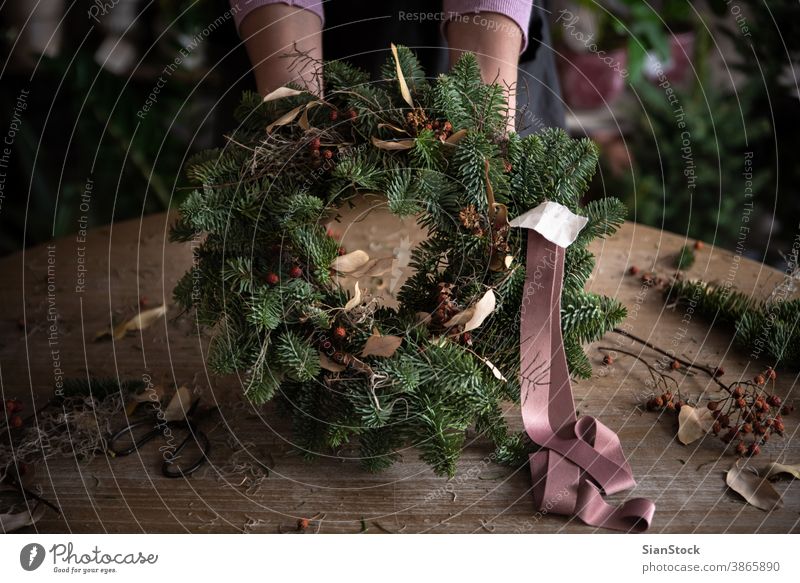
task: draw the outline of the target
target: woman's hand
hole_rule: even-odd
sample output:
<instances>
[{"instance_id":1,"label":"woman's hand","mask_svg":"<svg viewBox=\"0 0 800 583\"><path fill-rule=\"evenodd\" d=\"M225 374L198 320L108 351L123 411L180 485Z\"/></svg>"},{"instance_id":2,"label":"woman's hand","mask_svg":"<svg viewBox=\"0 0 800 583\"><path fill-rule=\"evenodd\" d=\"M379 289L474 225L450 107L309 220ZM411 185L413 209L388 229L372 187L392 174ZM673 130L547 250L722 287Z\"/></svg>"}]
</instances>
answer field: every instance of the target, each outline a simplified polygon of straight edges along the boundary
<instances>
[{"instance_id":1,"label":"woman's hand","mask_svg":"<svg viewBox=\"0 0 800 583\"><path fill-rule=\"evenodd\" d=\"M315 61L319 62L322 58L322 24L320 18L311 11L283 4L276 3L257 8L245 16L240 28L253 69L259 94L265 95L291 81L303 85L316 95L321 95L321 81L316 74ZM290 56L283 56L296 52L302 53L311 58L296 61Z\"/></svg>"},{"instance_id":2,"label":"woman's hand","mask_svg":"<svg viewBox=\"0 0 800 583\"><path fill-rule=\"evenodd\" d=\"M522 31L513 19L501 14L492 12L482 12L473 14L463 14L447 23L446 34L450 50L450 66L454 64L463 52L473 52L476 56L481 70L482 78L485 83L495 82L507 88L507 97L509 108L507 132L515 131L516 91L518 63L522 39Z\"/></svg>"}]
</instances>

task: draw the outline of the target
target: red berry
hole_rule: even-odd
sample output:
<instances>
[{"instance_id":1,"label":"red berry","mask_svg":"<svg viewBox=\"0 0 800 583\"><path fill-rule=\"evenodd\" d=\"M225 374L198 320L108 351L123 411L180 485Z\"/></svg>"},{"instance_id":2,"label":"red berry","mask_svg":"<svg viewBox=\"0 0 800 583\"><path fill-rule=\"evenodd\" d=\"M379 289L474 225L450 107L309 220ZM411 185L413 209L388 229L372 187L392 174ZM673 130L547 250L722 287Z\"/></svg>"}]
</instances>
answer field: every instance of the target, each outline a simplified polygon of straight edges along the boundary
<instances>
[{"instance_id":1,"label":"red berry","mask_svg":"<svg viewBox=\"0 0 800 583\"><path fill-rule=\"evenodd\" d=\"M704 243L703 242L698 240L694 244L694 248L695 250L699 250L703 249L704 245Z\"/></svg>"},{"instance_id":2,"label":"red berry","mask_svg":"<svg viewBox=\"0 0 800 583\"><path fill-rule=\"evenodd\" d=\"M357 113L354 109L350 109L348 112L348 115L350 119L354 119L357 117Z\"/></svg>"},{"instance_id":3,"label":"red berry","mask_svg":"<svg viewBox=\"0 0 800 583\"><path fill-rule=\"evenodd\" d=\"M332 150L330 149L326 149L323 153L324 158L329 160L332 159L333 155L334 155Z\"/></svg>"},{"instance_id":4,"label":"red berry","mask_svg":"<svg viewBox=\"0 0 800 583\"><path fill-rule=\"evenodd\" d=\"M297 525L298 530L304 530L308 528L309 524L309 519L303 518L298 520Z\"/></svg>"},{"instance_id":5,"label":"red berry","mask_svg":"<svg viewBox=\"0 0 800 583\"><path fill-rule=\"evenodd\" d=\"M639 269L638 267L634 265L629 268L629 274L634 276L638 274L640 270Z\"/></svg>"},{"instance_id":6,"label":"red berry","mask_svg":"<svg viewBox=\"0 0 800 583\"><path fill-rule=\"evenodd\" d=\"M751 433L753 430L752 425L749 423L744 423L741 429L742 433L747 434Z\"/></svg>"},{"instance_id":7,"label":"red berry","mask_svg":"<svg viewBox=\"0 0 800 583\"><path fill-rule=\"evenodd\" d=\"M147 297L145 296L141 296L139 300L139 304L140 308L145 308L148 304L149 302Z\"/></svg>"},{"instance_id":8,"label":"red berry","mask_svg":"<svg viewBox=\"0 0 800 583\"><path fill-rule=\"evenodd\" d=\"M10 426L13 428L18 428L22 427L23 423L23 419L18 415L13 415L10 420Z\"/></svg>"},{"instance_id":9,"label":"red berry","mask_svg":"<svg viewBox=\"0 0 800 583\"><path fill-rule=\"evenodd\" d=\"M671 364L671 368L675 370L680 369L681 365L679 361L677 360L673 360L673 361Z\"/></svg>"},{"instance_id":10,"label":"red berry","mask_svg":"<svg viewBox=\"0 0 800 583\"><path fill-rule=\"evenodd\" d=\"M723 373L725 372L723 367L720 366L715 369L714 374L715 377L720 377L725 374Z\"/></svg>"},{"instance_id":11,"label":"red berry","mask_svg":"<svg viewBox=\"0 0 800 583\"><path fill-rule=\"evenodd\" d=\"M317 136L310 141L309 145L312 150L319 150L319 149L321 145L321 141Z\"/></svg>"},{"instance_id":12,"label":"red berry","mask_svg":"<svg viewBox=\"0 0 800 583\"><path fill-rule=\"evenodd\" d=\"M708 402L707 407L710 411L714 411L716 410L718 406L718 402L713 401L709 401L711 402Z\"/></svg>"},{"instance_id":13,"label":"red berry","mask_svg":"<svg viewBox=\"0 0 800 583\"><path fill-rule=\"evenodd\" d=\"M342 326L336 326L338 327L334 328L333 333L334 337L340 340L346 339L347 333L346 329Z\"/></svg>"},{"instance_id":14,"label":"red berry","mask_svg":"<svg viewBox=\"0 0 800 583\"><path fill-rule=\"evenodd\" d=\"M301 277L303 273L302 269L298 266L295 266L290 269L289 275L293 278L297 278Z\"/></svg>"},{"instance_id":15,"label":"red berry","mask_svg":"<svg viewBox=\"0 0 800 583\"><path fill-rule=\"evenodd\" d=\"M743 397L742 399L741 397L736 400L736 407L740 409L745 409L746 407L746 402Z\"/></svg>"},{"instance_id":16,"label":"red berry","mask_svg":"<svg viewBox=\"0 0 800 583\"><path fill-rule=\"evenodd\" d=\"M737 399L742 397L744 393L744 392L741 386L736 386L732 392L732 396Z\"/></svg>"},{"instance_id":17,"label":"red berry","mask_svg":"<svg viewBox=\"0 0 800 583\"><path fill-rule=\"evenodd\" d=\"M751 443L748 449L748 454L751 456L755 456L760 454L760 446L756 443Z\"/></svg>"},{"instance_id":18,"label":"red berry","mask_svg":"<svg viewBox=\"0 0 800 583\"><path fill-rule=\"evenodd\" d=\"M343 247L339 247L338 251L338 255L341 256L346 254L347 253L345 248Z\"/></svg>"},{"instance_id":19,"label":"red berry","mask_svg":"<svg viewBox=\"0 0 800 583\"><path fill-rule=\"evenodd\" d=\"M472 341L471 333L469 332L464 332L461 336L461 340L466 344L471 345Z\"/></svg>"},{"instance_id":20,"label":"red berry","mask_svg":"<svg viewBox=\"0 0 800 583\"><path fill-rule=\"evenodd\" d=\"M755 376L754 381L757 385L763 385L766 381L766 380L764 376L765 375L759 374Z\"/></svg>"},{"instance_id":21,"label":"red berry","mask_svg":"<svg viewBox=\"0 0 800 583\"><path fill-rule=\"evenodd\" d=\"M736 446L736 453L741 456L745 455L747 451L747 447L745 443L743 441L739 441Z\"/></svg>"},{"instance_id":22,"label":"red berry","mask_svg":"<svg viewBox=\"0 0 800 583\"><path fill-rule=\"evenodd\" d=\"M338 112L335 110L331 110L329 116L330 120L332 121L336 121L338 118Z\"/></svg>"},{"instance_id":23,"label":"red berry","mask_svg":"<svg viewBox=\"0 0 800 583\"><path fill-rule=\"evenodd\" d=\"M443 125L443 129L445 132L449 132L452 131L452 125L449 121L445 121Z\"/></svg>"},{"instance_id":24,"label":"red berry","mask_svg":"<svg viewBox=\"0 0 800 583\"><path fill-rule=\"evenodd\" d=\"M505 160L504 161L504 169L507 174L513 170L513 166L512 165L509 161Z\"/></svg>"},{"instance_id":25,"label":"red berry","mask_svg":"<svg viewBox=\"0 0 800 583\"><path fill-rule=\"evenodd\" d=\"M270 272L266 277L266 281L269 285L273 285L273 286L279 283L279 277L276 273L272 272Z\"/></svg>"},{"instance_id":26,"label":"red berry","mask_svg":"<svg viewBox=\"0 0 800 583\"><path fill-rule=\"evenodd\" d=\"M605 355L603 359L603 363L606 365L610 365L613 364L614 360L613 359L610 355Z\"/></svg>"},{"instance_id":27,"label":"red berry","mask_svg":"<svg viewBox=\"0 0 800 583\"><path fill-rule=\"evenodd\" d=\"M775 370L773 368L769 367L767 370L767 375L770 380L774 380L777 378L777 374Z\"/></svg>"}]
</instances>

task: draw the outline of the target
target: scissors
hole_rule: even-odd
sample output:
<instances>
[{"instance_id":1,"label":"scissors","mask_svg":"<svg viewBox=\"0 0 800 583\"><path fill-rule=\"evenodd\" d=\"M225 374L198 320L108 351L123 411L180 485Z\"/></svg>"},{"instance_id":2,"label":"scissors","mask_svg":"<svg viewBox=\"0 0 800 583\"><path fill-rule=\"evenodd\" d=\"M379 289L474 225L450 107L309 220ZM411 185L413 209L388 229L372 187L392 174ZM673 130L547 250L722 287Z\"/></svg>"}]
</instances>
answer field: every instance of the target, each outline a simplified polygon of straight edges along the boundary
<instances>
[{"instance_id":1,"label":"scissors","mask_svg":"<svg viewBox=\"0 0 800 583\"><path fill-rule=\"evenodd\" d=\"M187 412L185 419L164 422L153 416L145 420L124 426L111 436L108 448L114 456L126 456L138 450L144 445L157 437L161 437L167 444L158 448L163 452L164 461L161 467L162 474L169 478L178 478L191 475L206 462L210 451L210 442L206 434L198 429L198 422L218 411L218 407L209 407L197 412L200 399L196 399ZM193 448L199 451L189 453Z\"/></svg>"}]
</instances>

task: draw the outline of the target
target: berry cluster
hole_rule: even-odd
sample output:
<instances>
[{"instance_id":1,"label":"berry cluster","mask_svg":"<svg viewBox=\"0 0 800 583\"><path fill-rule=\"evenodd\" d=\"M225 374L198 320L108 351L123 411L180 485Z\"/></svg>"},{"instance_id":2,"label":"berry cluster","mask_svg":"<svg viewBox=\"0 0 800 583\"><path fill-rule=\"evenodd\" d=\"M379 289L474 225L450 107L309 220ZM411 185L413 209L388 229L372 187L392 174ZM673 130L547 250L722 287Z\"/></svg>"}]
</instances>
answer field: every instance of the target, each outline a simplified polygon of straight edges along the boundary
<instances>
[{"instance_id":1,"label":"berry cluster","mask_svg":"<svg viewBox=\"0 0 800 583\"><path fill-rule=\"evenodd\" d=\"M711 432L727 444L734 444L734 449L738 456L757 456L773 434L783 436L785 429L782 416L791 413L794 408L792 404L783 404L780 397L765 390L764 386L778 377L773 368L767 368L764 372L757 375L750 381L736 383L729 388L727 396L719 400L709 401L706 406L712 413L715 420ZM674 396L669 390L660 395L652 398L647 402L647 408L652 411L663 410L679 411L684 402ZM719 366L714 372L715 379L724 374Z\"/></svg>"},{"instance_id":2,"label":"berry cluster","mask_svg":"<svg viewBox=\"0 0 800 583\"><path fill-rule=\"evenodd\" d=\"M450 121L430 120L422 109L417 109L406 114L406 120L409 126L418 134L424 130L428 130L432 131L437 139L444 143L452 134L453 127Z\"/></svg>"},{"instance_id":3,"label":"berry cluster","mask_svg":"<svg viewBox=\"0 0 800 583\"><path fill-rule=\"evenodd\" d=\"M8 426L15 429L23 426L24 422L22 416L18 414L24 409L23 404L17 399L10 399L5 402L5 410Z\"/></svg>"}]
</instances>

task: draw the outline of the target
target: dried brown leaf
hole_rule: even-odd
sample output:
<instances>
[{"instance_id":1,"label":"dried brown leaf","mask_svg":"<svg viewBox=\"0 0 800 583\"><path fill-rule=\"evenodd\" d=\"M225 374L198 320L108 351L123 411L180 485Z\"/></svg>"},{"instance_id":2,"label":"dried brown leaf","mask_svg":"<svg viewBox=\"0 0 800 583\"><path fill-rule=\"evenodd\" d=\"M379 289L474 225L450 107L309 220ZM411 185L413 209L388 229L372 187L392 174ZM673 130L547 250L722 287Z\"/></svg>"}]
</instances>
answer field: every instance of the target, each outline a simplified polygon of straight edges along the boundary
<instances>
[{"instance_id":1,"label":"dried brown leaf","mask_svg":"<svg viewBox=\"0 0 800 583\"><path fill-rule=\"evenodd\" d=\"M445 142L446 144L455 145L468 134L466 129L462 129L453 133Z\"/></svg>"},{"instance_id":2,"label":"dried brown leaf","mask_svg":"<svg viewBox=\"0 0 800 583\"><path fill-rule=\"evenodd\" d=\"M391 335L383 336L373 331L373 335L369 337L361 353L362 357L370 356L391 357L401 345L402 341L401 337Z\"/></svg>"},{"instance_id":3,"label":"dried brown leaf","mask_svg":"<svg viewBox=\"0 0 800 583\"><path fill-rule=\"evenodd\" d=\"M336 258L331 264L330 268L341 273L348 274L359 269L369 262L370 259L368 254L361 250L356 250Z\"/></svg>"},{"instance_id":4,"label":"dried brown leaf","mask_svg":"<svg viewBox=\"0 0 800 583\"><path fill-rule=\"evenodd\" d=\"M401 67L397 48L393 42L391 46L392 53L396 64L396 72L400 88L401 94L403 98L409 106L414 107L413 101Z\"/></svg>"},{"instance_id":5,"label":"dried brown leaf","mask_svg":"<svg viewBox=\"0 0 800 583\"><path fill-rule=\"evenodd\" d=\"M297 124L305 131L310 130L310 124L308 118L308 112L315 107L321 104L321 101L314 101L307 104L306 105L300 118Z\"/></svg>"},{"instance_id":6,"label":"dried brown leaf","mask_svg":"<svg viewBox=\"0 0 800 583\"><path fill-rule=\"evenodd\" d=\"M348 312L358 306L361 302L362 298L362 294L358 282L355 283L355 288L353 297L348 301L344 307L344 311Z\"/></svg>"},{"instance_id":7,"label":"dried brown leaf","mask_svg":"<svg viewBox=\"0 0 800 583\"><path fill-rule=\"evenodd\" d=\"M491 313L495 310L496 304L496 298L492 289L489 289L475 305L473 314L469 321L468 320L464 326L464 332L472 330L480 326Z\"/></svg>"},{"instance_id":8,"label":"dried brown leaf","mask_svg":"<svg viewBox=\"0 0 800 583\"><path fill-rule=\"evenodd\" d=\"M166 304L158 307L139 312L136 316L117 325L113 330L112 334L114 338L118 340L124 337L128 331L141 330L146 329L159 319L166 314L167 310ZM107 331L100 331L95 338L96 340L109 335Z\"/></svg>"},{"instance_id":9,"label":"dried brown leaf","mask_svg":"<svg viewBox=\"0 0 800 583\"><path fill-rule=\"evenodd\" d=\"M683 405L680 410L679 419L678 440L682 443L686 445L690 444L706 435L713 425L715 421L712 411L704 407L698 409L688 405Z\"/></svg>"},{"instance_id":10,"label":"dried brown leaf","mask_svg":"<svg viewBox=\"0 0 800 583\"><path fill-rule=\"evenodd\" d=\"M271 92L263 98L263 102L267 102L282 98L300 95L305 92L304 91L291 88L289 87L283 86L278 88Z\"/></svg>"},{"instance_id":11,"label":"dried brown leaf","mask_svg":"<svg viewBox=\"0 0 800 583\"><path fill-rule=\"evenodd\" d=\"M495 378L504 382L508 382L504 375L502 373L490 360L480 357L481 359L492 372Z\"/></svg>"},{"instance_id":12,"label":"dried brown leaf","mask_svg":"<svg viewBox=\"0 0 800 583\"><path fill-rule=\"evenodd\" d=\"M166 421L172 421L184 419L191 405L192 397L190 389L185 386L180 386L172 397L164 412L164 417Z\"/></svg>"},{"instance_id":13,"label":"dried brown leaf","mask_svg":"<svg viewBox=\"0 0 800 583\"><path fill-rule=\"evenodd\" d=\"M326 355L321 352L319 354L320 364L323 369L333 372L343 372L346 368L343 364L337 363L330 358Z\"/></svg>"},{"instance_id":14,"label":"dried brown leaf","mask_svg":"<svg viewBox=\"0 0 800 583\"><path fill-rule=\"evenodd\" d=\"M760 477L749 468L740 466L741 460L737 460L731 468L726 472L726 482L729 487L743 497L749 504L766 511L782 507L781 497L766 477Z\"/></svg>"},{"instance_id":15,"label":"dried brown leaf","mask_svg":"<svg viewBox=\"0 0 800 583\"><path fill-rule=\"evenodd\" d=\"M791 474L795 479L800 479L800 464L792 465L773 462L758 471L760 475L762 475L767 479L780 474Z\"/></svg>"},{"instance_id":16,"label":"dried brown leaf","mask_svg":"<svg viewBox=\"0 0 800 583\"><path fill-rule=\"evenodd\" d=\"M374 146L384 150L407 150L413 148L415 145L415 140L413 139L383 140L373 137L371 139Z\"/></svg>"},{"instance_id":17,"label":"dried brown leaf","mask_svg":"<svg viewBox=\"0 0 800 583\"><path fill-rule=\"evenodd\" d=\"M379 276L391 271L394 263L394 257L389 257L372 259L366 264L359 269L349 274L353 277L358 278L366 276L373 277Z\"/></svg>"},{"instance_id":18,"label":"dried brown leaf","mask_svg":"<svg viewBox=\"0 0 800 583\"><path fill-rule=\"evenodd\" d=\"M276 127L284 126L292 122L300 113L306 106L304 105L300 105L291 110L284 114L276 120L269 124L266 128L266 132L269 133Z\"/></svg>"}]
</instances>

